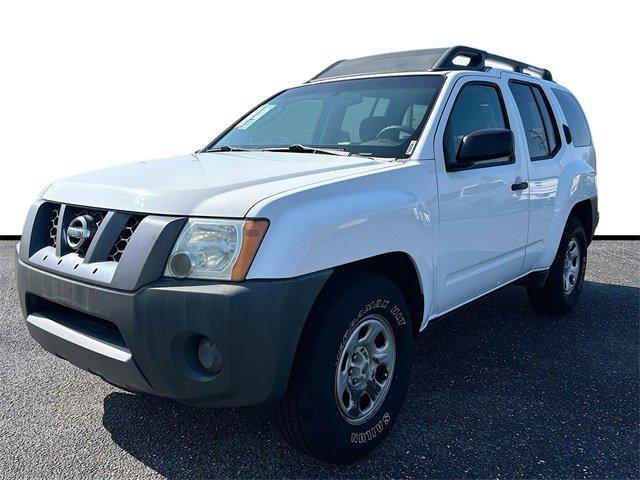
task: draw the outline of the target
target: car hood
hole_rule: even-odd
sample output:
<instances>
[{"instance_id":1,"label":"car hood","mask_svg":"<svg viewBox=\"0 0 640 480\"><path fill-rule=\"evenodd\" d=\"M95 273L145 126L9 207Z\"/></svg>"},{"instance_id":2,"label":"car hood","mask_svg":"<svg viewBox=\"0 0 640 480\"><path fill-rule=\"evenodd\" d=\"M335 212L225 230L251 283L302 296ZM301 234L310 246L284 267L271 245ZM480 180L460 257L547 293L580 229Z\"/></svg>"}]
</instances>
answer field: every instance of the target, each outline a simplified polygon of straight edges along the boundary
<instances>
[{"instance_id":1,"label":"car hood","mask_svg":"<svg viewBox=\"0 0 640 480\"><path fill-rule=\"evenodd\" d=\"M171 215L213 216L242 218L258 202L270 196L309 185L388 167L394 162L384 162L361 157L285 152L221 152L185 155L161 160L145 161L110 168L67 178L54 183L42 193L42 198L49 201L116 210Z\"/></svg>"}]
</instances>

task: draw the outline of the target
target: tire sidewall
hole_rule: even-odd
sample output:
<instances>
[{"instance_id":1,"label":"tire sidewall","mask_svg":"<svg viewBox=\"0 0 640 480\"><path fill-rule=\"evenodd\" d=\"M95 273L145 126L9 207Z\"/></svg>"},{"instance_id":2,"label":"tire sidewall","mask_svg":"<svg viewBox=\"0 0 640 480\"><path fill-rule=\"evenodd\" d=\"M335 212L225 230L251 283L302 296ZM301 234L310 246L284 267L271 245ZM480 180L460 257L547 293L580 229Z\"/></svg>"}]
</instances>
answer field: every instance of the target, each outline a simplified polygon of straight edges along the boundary
<instances>
[{"instance_id":1,"label":"tire sidewall","mask_svg":"<svg viewBox=\"0 0 640 480\"><path fill-rule=\"evenodd\" d=\"M577 303L583 287L587 263L587 240L584 228L580 222L575 219L571 219L563 236L562 244L558 255L556 269L556 281L557 287L565 302L563 302L567 309L572 308ZM564 292L563 279L563 275L564 261L568 246L570 242L574 237L577 241L580 249L580 267L576 284L572 292L568 295Z\"/></svg>"},{"instance_id":2,"label":"tire sidewall","mask_svg":"<svg viewBox=\"0 0 640 480\"><path fill-rule=\"evenodd\" d=\"M350 461L365 454L377 445L389 431L401 408L409 381L411 369L412 325L407 305L397 288L385 279L374 282L378 287L370 290L355 293L321 314L334 314L339 310L341 318L334 318L335 327L325 332L321 341L323 346L321 364L325 366L316 377L318 398L315 404L317 416L312 427L322 429L322 434L317 438L330 439L330 444L315 445L314 449L323 457L340 462ZM396 357L391 384L384 401L372 418L360 425L352 425L343 418L338 406L335 389L335 377L342 347L352 333L366 317L371 315L378 315L384 318L392 329L396 348ZM325 302L332 302L328 297Z\"/></svg>"}]
</instances>

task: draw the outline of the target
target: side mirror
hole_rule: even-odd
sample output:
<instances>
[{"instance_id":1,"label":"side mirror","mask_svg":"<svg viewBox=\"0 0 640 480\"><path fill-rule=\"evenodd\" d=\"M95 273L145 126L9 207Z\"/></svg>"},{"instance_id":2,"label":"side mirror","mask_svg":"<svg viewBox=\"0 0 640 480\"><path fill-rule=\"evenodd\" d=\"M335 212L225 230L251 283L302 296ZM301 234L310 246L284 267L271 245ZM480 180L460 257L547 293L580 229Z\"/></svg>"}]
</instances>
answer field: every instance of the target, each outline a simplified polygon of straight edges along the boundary
<instances>
[{"instance_id":1,"label":"side mirror","mask_svg":"<svg viewBox=\"0 0 640 480\"><path fill-rule=\"evenodd\" d=\"M499 158L508 157L514 153L514 137L512 131L507 129L483 129L471 132L464 136L460 144L457 152L456 161L460 166L470 166L477 162L492 160Z\"/></svg>"}]
</instances>

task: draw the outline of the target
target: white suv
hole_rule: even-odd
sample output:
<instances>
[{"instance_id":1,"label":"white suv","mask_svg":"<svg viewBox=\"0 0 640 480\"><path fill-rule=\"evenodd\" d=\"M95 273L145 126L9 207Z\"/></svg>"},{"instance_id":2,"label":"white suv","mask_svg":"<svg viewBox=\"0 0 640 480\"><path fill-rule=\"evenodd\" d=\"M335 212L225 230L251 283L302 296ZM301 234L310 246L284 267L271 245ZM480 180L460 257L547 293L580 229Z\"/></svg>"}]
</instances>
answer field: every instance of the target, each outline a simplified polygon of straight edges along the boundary
<instances>
[{"instance_id":1,"label":"white suv","mask_svg":"<svg viewBox=\"0 0 640 480\"><path fill-rule=\"evenodd\" d=\"M189 155L103 170L58 181L47 188L29 212L19 247L17 265L20 299L30 333L46 350L125 389L168 397L193 406L220 407L273 403L284 436L295 448L332 462L350 462L372 449L389 431L400 410L410 377L412 340L429 321L514 281L527 287L533 307L558 315L569 311L580 297L590 242L598 220L595 154L585 116L571 92L554 82L549 71L465 46L379 55L337 62L303 85L276 94L247 114L203 149Z\"/></svg>"}]
</instances>

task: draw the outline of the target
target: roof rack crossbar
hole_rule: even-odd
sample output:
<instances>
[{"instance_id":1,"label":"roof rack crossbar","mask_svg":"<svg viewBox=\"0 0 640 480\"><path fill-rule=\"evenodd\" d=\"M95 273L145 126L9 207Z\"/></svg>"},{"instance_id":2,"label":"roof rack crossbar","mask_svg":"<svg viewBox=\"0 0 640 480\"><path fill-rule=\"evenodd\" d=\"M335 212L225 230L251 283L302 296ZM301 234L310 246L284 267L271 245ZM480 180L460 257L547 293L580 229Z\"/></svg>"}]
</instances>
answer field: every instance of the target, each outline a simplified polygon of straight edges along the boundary
<instances>
[{"instance_id":1,"label":"roof rack crossbar","mask_svg":"<svg viewBox=\"0 0 640 480\"><path fill-rule=\"evenodd\" d=\"M489 53L483 50L473 48L464 46L455 46L448 49L433 66L428 70L432 71L453 70L484 70L487 68L486 63L487 60L501 64L511 68L516 72L521 73L532 72L546 80L553 81L552 75L549 70L531 65L520 61ZM459 57L467 57L470 61L465 65L454 64L454 60Z\"/></svg>"}]
</instances>

